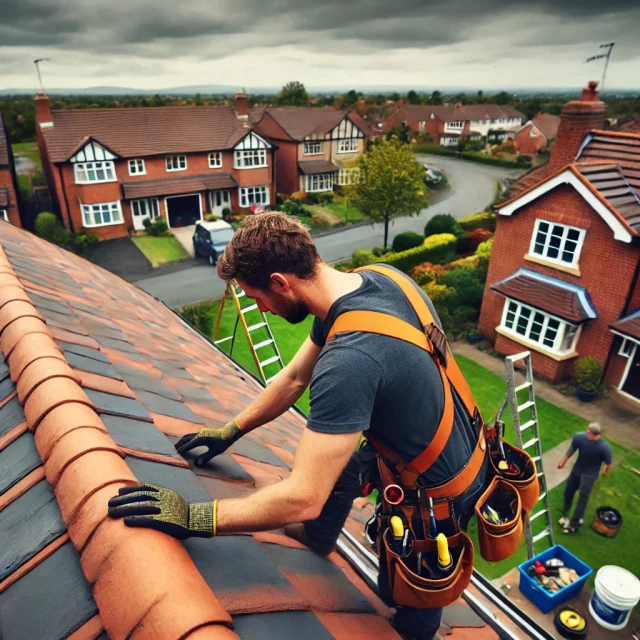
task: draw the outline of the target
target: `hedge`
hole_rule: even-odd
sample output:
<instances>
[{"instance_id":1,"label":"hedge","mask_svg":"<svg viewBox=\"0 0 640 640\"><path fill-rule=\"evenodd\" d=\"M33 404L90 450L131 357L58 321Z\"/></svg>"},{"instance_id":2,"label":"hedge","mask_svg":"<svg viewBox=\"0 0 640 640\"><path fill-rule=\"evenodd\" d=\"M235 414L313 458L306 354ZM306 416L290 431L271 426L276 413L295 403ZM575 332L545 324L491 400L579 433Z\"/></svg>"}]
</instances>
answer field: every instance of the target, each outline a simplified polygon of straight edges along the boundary
<instances>
[{"instance_id":1,"label":"hedge","mask_svg":"<svg viewBox=\"0 0 640 640\"><path fill-rule=\"evenodd\" d=\"M463 235L465 231L454 217L450 214L436 214L426 224L424 230L424 235L427 237L431 236L435 234L450 233L459 236Z\"/></svg>"},{"instance_id":2,"label":"hedge","mask_svg":"<svg viewBox=\"0 0 640 640\"><path fill-rule=\"evenodd\" d=\"M459 154L456 150L441 146L437 145L427 144L421 143L423 144L415 144L412 148L415 153L425 153L437 155L450 156L455 156Z\"/></svg>"},{"instance_id":3,"label":"hedge","mask_svg":"<svg viewBox=\"0 0 640 640\"><path fill-rule=\"evenodd\" d=\"M517 161L504 160L492 157L480 152L472 151L464 151L460 154L462 158L468 160L490 165L511 168L527 168L531 166L530 160L527 160L525 156L519 156Z\"/></svg>"},{"instance_id":4,"label":"hedge","mask_svg":"<svg viewBox=\"0 0 640 640\"><path fill-rule=\"evenodd\" d=\"M399 252L420 246L424 243L425 236L421 234L410 231L408 232L400 233L394 237L392 244L393 251Z\"/></svg>"},{"instance_id":5,"label":"hedge","mask_svg":"<svg viewBox=\"0 0 640 640\"><path fill-rule=\"evenodd\" d=\"M493 212L485 211L483 212L479 212L461 219L458 221L460 225L467 233L479 228L485 229L494 233L496 226L496 214Z\"/></svg>"},{"instance_id":6,"label":"hedge","mask_svg":"<svg viewBox=\"0 0 640 640\"><path fill-rule=\"evenodd\" d=\"M388 254L377 259L377 261L388 264L406 273L407 273L414 267L425 262L439 263L450 258L455 252L457 241L456 237L452 234L438 234L427 238L422 246L397 253Z\"/></svg>"}]
</instances>

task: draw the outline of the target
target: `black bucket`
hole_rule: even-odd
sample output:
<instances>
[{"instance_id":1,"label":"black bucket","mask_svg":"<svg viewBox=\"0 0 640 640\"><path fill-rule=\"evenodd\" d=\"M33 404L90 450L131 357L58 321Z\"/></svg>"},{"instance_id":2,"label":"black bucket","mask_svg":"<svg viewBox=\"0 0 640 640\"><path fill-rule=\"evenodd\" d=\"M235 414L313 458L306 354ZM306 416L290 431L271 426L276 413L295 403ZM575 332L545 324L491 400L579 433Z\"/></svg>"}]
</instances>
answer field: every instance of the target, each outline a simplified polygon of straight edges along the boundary
<instances>
[{"instance_id":1,"label":"black bucket","mask_svg":"<svg viewBox=\"0 0 640 640\"><path fill-rule=\"evenodd\" d=\"M592 524L592 529L597 533L608 538L612 538L616 536L623 522L622 516L618 510L612 507L606 506L597 508L594 520Z\"/></svg>"}]
</instances>

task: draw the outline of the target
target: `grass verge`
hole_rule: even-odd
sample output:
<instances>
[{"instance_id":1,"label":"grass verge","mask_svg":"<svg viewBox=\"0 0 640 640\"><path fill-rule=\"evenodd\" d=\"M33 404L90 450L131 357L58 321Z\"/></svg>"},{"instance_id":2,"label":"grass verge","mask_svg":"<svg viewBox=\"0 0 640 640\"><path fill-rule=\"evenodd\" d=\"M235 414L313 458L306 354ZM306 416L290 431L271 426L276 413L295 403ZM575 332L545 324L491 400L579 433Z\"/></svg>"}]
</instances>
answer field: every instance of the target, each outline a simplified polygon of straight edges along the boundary
<instances>
[{"instance_id":1,"label":"grass verge","mask_svg":"<svg viewBox=\"0 0 640 640\"><path fill-rule=\"evenodd\" d=\"M41 172L42 170L42 162L36 142L24 142L20 143L16 143L12 145L12 149L14 156L25 156L31 159L36 165Z\"/></svg>"},{"instance_id":2,"label":"grass verge","mask_svg":"<svg viewBox=\"0 0 640 640\"><path fill-rule=\"evenodd\" d=\"M149 261L154 268L166 263L176 261L187 257L186 251L174 236L163 236L159 237L147 236L140 236L131 238Z\"/></svg>"}]
</instances>

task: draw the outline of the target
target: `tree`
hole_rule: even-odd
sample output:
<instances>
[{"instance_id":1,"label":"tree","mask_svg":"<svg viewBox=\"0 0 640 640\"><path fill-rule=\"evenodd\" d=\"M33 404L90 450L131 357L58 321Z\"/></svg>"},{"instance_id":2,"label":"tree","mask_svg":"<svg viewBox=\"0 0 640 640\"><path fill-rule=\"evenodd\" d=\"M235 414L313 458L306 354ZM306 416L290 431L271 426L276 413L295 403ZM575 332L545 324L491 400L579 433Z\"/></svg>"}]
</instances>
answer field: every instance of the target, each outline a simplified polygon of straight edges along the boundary
<instances>
[{"instance_id":1,"label":"tree","mask_svg":"<svg viewBox=\"0 0 640 640\"><path fill-rule=\"evenodd\" d=\"M509 103L511 99L511 96L507 93L504 91L499 92L494 98L495 102L500 105Z\"/></svg>"},{"instance_id":2,"label":"tree","mask_svg":"<svg viewBox=\"0 0 640 640\"><path fill-rule=\"evenodd\" d=\"M478 104L482 104L485 102L484 93L481 89L477 93L477 97L476 101Z\"/></svg>"},{"instance_id":3,"label":"tree","mask_svg":"<svg viewBox=\"0 0 640 640\"><path fill-rule=\"evenodd\" d=\"M275 97L275 103L279 105L297 105L295 106L306 105L309 103L309 97L303 84L297 81L292 81L287 83Z\"/></svg>"},{"instance_id":4,"label":"tree","mask_svg":"<svg viewBox=\"0 0 640 640\"><path fill-rule=\"evenodd\" d=\"M388 246L389 221L399 216L417 214L426 204L424 177L424 169L415 159L410 147L395 138L389 140L382 140L366 154L357 159L360 170L360 180L353 188L353 202L371 221L384 221L384 248Z\"/></svg>"},{"instance_id":5,"label":"tree","mask_svg":"<svg viewBox=\"0 0 640 640\"><path fill-rule=\"evenodd\" d=\"M442 95L440 91L436 90L432 92L431 96L430 103L434 105L441 105L442 103Z\"/></svg>"},{"instance_id":6,"label":"tree","mask_svg":"<svg viewBox=\"0 0 640 640\"><path fill-rule=\"evenodd\" d=\"M407 102L410 104L419 104L420 100L419 96L415 90L410 90L407 94Z\"/></svg>"}]
</instances>

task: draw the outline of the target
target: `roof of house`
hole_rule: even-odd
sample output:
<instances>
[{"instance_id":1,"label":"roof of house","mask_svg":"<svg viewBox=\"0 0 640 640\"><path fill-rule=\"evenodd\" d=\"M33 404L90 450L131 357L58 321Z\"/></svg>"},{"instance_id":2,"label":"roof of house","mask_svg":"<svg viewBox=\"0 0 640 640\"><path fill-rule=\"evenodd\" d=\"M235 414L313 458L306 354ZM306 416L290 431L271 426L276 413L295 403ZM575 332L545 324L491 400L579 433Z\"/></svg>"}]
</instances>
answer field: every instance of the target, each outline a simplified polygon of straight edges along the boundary
<instances>
[{"instance_id":1,"label":"roof of house","mask_svg":"<svg viewBox=\"0 0 640 640\"><path fill-rule=\"evenodd\" d=\"M458 120L468 120L477 121L489 119L512 118L519 118L523 119L526 117L522 113L510 104L501 105L495 104L473 104L469 105L464 105L456 109L454 114Z\"/></svg>"},{"instance_id":2,"label":"roof of house","mask_svg":"<svg viewBox=\"0 0 640 640\"><path fill-rule=\"evenodd\" d=\"M383 120L369 117L363 118L357 111L351 111L349 116L356 126L369 138L383 135L384 131L382 127L383 123Z\"/></svg>"},{"instance_id":3,"label":"roof of house","mask_svg":"<svg viewBox=\"0 0 640 640\"><path fill-rule=\"evenodd\" d=\"M236 145L250 130L248 123L237 118L232 107L226 106L209 107L175 107L87 109L57 110L52 112L54 126L42 130L45 137L50 158L54 162L65 162L75 152L85 139L91 138L102 144L115 154L124 158L140 157L159 154L199 152L228 149Z\"/></svg>"},{"instance_id":4,"label":"roof of house","mask_svg":"<svg viewBox=\"0 0 640 640\"><path fill-rule=\"evenodd\" d=\"M9 166L9 154L8 141L4 125L3 117L0 111L0 167Z\"/></svg>"},{"instance_id":5,"label":"roof of house","mask_svg":"<svg viewBox=\"0 0 640 640\"><path fill-rule=\"evenodd\" d=\"M640 341L640 308L630 314L611 324L610 327L617 332L628 336Z\"/></svg>"},{"instance_id":6,"label":"roof of house","mask_svg":"<svg viewBox=\"0 0 640 640\"><path fill-rule=\"evenodd\" d=\"M265 112L273 118L292 139L301 141L310 136L323 136L331 132L347 115L346 111L325 108L303 107L283 107L281 108L268 108Z\"/></svg>"},{"instance_id":7,"label":"roof of house","mask_svg":"<svg viewBox=\"0 0 640 640\"><path fill-rule=\"evenodd\" d=\"M507 297L525 303L569 321L579 323L589 319L597 318L597 314L586 290L582 287L535 272L525 268L521 268L506 278L493 284L491 289Z\"/></svg>"},{"instance_id":8,"label":"roof of house","mask_svg":"<svg viewBox=\"0 0 640 640\"><path fill-rule=\"evenodd\" d=\"M133 529L107 516L107 502L120 488L141 481L171 487L190 501L242 497L288 476L305 422L291 411L235 443L231 449L203 467L192 467L192 456L178 456L173 445L181 435L223 425L259 395L260 385L160 302L133 285L92 264L11 225L0 225L0 540L0 632L4 640L51 637L94 638L175 638L233 640L305 639L312 640L399 639L386 620L390 612L338 554L322 559L278 531L181 542L149 529ZM452 640L487 640L496 634L478 618L464 622L472 612L462 600L444 612L447 625L484 627L453 630ZM364 498L352 510L346 526L361 535L363 522L370 516L374 505Z\"/></svg>"},{"instance_id":9,"label":"roof of house","mask_svg":"<svg viewBox=\"0 0 640 640\"><path fill-rule=\"evenodd\" d=\"M541 113L533 118L532 121L538 130L544 135L548 142L550 142L556 138L559 125L561 120L560 116L547 113Z\"/></svg>"},{"instance_id":10,"label":"roof of house","mask_svg":"<svg viewBox=\"0 0 640 640\"><path fill-rule=\"evenodd\" d=\"M326 173L333 173L339 171L338 167L329 161L325 160L318 160L314 161L308 161L298 162L298 166L300 173L306 175Z\"/></svg>"},{"instance_id":11,"label":"roof of house","mask_svg":"<svg viewBox=\"0 0 640 640\"><path fill-rule=\"evenodd\" d=\"M404 104L401 108L412 118L418 121L426 121L430 119L432 114L438 118L441 119L448 117L453 111L453 107L445 105L420 105Z\"/></svg>"},{"instance_id":12,"label":"roof of house","mask_svg":"<svg viewBox=\"0 0 640 640\"><path fill-rule=\"evenodd\" d=\"M238 183L234 177L227 173L221 172L191 176L184 176L125 182L121 184L125 199L145 198L153 196L163 196L193 193L208 190L225 189L237 187Z\"/></svg>"}]
</instances>

